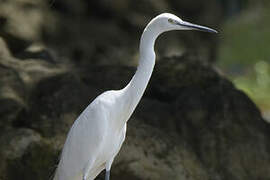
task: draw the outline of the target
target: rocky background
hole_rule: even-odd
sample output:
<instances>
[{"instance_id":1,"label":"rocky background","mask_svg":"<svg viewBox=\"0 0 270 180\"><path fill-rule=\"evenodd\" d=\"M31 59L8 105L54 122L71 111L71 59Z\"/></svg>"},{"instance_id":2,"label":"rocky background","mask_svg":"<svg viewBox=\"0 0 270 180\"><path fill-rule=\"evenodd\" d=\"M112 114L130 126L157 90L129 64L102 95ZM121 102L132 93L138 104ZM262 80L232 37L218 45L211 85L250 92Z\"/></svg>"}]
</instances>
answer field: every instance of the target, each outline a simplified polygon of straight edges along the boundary
<instances>
[{"instance_id":1,"label":"rocky background","mask_svg":"<svg viewBox=\"0 0 270 180\"><path fill-rule=\"evenodd\" d=\"M199 32L168 32L156 41L157 63L149 85L143 98L129 122L126 140L112 167L112 179L153 180L169 179L194 180L270 180L270 126L263 119L259 110L246 94L236 88L221 72L215 65L220 39L217 37L222 35L222 25L227 18L238 13L246 4L255 1L233 1L211 0L206 1L184 0L169 0L145 1L119 0L115 1L105 0L96 1L48 0L2 0L0 6L0 152L0 180L48 180L53 176L66 135L71 125L83 109L99 94L106 90L123 88L131 78L136 69L139 39L144 27L151 18L162 12L172 12L192 22L207 25L221 31L218 36ZM103 179L102 173L97 179Z\"/></svg>"}]
</instances>

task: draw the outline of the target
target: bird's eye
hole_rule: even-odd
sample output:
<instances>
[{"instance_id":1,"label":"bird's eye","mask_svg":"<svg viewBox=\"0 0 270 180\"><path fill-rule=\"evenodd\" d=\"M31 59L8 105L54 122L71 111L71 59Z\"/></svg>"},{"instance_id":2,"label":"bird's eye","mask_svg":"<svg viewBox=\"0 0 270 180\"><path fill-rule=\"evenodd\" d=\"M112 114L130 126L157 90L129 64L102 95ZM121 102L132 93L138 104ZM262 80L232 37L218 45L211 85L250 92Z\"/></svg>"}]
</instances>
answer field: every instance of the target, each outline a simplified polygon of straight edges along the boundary
<instances>
[{"instance_id":1,"label":"bird's eye","mask_svg":"<svg viewBox=\"0 0 270 180\"><path fill-rule=\"evenodd\" d=\"M173 24L174 22L174 20L170 18L169 17L168 22Z\"/></svg>"}]
</instances>

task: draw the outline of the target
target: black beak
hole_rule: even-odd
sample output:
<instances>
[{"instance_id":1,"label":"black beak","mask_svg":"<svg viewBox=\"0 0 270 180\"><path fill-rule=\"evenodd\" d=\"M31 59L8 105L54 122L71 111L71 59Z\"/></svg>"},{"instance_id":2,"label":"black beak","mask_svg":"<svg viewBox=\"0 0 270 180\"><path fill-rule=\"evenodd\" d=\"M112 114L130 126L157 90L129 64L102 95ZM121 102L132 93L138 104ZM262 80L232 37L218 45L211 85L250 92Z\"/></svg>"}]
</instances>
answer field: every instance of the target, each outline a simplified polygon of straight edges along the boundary
<instances>
[{"instance_id":1,"label":"black beak","mask_svg":"<svg viewBox=\"0 0 270 180\"><path fill-rule=\"evenodd\" d=\"M194 24L187 22L184 21L176 23L181 26L196 30L207 32L214 33L219 33L215 30L204 26Z\"/></svg>"}]
</instances>

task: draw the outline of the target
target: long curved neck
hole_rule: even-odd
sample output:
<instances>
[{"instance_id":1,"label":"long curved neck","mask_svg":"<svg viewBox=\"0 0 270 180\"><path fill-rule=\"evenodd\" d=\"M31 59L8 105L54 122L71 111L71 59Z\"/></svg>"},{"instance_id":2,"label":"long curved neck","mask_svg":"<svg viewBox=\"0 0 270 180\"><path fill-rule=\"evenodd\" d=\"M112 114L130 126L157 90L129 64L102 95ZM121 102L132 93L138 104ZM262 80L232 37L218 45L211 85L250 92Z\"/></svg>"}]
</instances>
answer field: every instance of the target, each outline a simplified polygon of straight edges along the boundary
<instances>
[{"instance_id":1,"label":"long curved neck","mask_svg":"<svg viewBox=\"0 0 270 180\"><path fill-rule=\"evenodd\" d=\"M129 83L124 89L124 95L127 97L123 98L127 101L128 111L131 115L135 108L139 102L146 88L152 73L155 63L155 56L154 47L155 41L159 34L159 33L155 32L153 28L149 27L149 24L145 29L141 37L140 44L140 51L139 49L140 55L139 64L136 72L132 79Z\"/></svg>"}]
</instances>

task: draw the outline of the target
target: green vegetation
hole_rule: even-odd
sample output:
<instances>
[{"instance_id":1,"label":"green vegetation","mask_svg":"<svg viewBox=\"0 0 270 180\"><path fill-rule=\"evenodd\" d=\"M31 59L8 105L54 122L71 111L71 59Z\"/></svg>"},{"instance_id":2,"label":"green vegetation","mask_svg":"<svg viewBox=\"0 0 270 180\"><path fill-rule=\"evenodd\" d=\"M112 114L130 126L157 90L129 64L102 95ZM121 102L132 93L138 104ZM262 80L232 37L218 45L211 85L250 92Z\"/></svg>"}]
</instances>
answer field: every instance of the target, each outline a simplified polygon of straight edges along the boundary
<instances>
[{"instance_id":1,"label":"green vegetation","mask_svg":"<svg viewBox=\"0 0 270 180\"><path fill-rule=\"evenodd\" d=\"M222 41L219 53L218 66L220 66L239 89L241 89L247 93L263 111L270 111L270 20L270 6L265 4L264 6L251 7L239 16L232 18L230 18L223 28L220 34Z\"/></svg>"}]
</instances>

